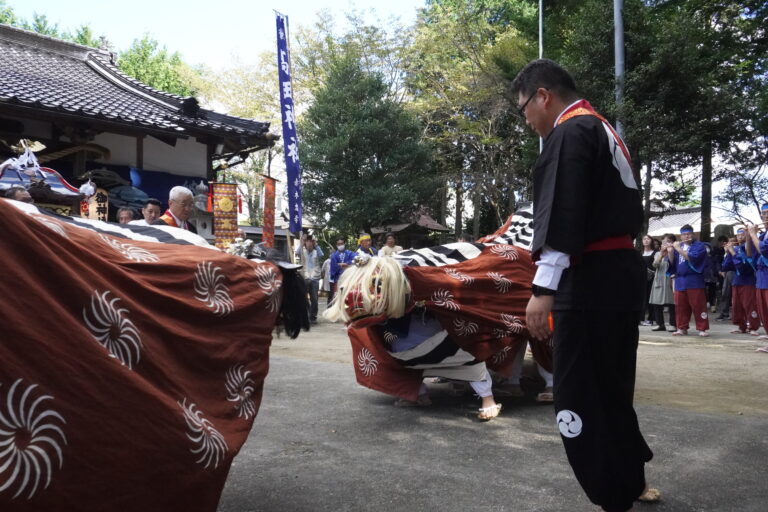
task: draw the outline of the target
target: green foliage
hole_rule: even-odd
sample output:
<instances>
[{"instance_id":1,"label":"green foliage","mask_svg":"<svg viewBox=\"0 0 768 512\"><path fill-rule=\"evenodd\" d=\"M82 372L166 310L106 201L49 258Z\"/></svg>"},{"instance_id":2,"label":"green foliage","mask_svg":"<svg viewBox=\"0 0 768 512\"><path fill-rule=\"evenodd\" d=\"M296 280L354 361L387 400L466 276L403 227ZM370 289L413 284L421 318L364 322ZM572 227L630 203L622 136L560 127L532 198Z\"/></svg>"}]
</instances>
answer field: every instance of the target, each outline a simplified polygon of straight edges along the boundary
<instances>
[{"instance_id":1,"label":"green foliage","mask_svg":"<svg viewBox=\"0 0 768 512\"><path fill-rule=\"evenodd\" d=\"M88 24L82 24L74 31L76 32L69 37L74 42L88 47L97 48L101 46L101 42L98 37L96 37L92 29Z\"/></svg>"},{"instance_id":2,"label":"green foliage","mask_svg":"<svg viewBox=\"0 0 768 512\"><path fill-rule=\"evenodd\" d=\"M13 7L9 6L5 0L0 0L0 23L16 26L18 25L19 21L14 12Z\"/></svg>"},{"instance_id":3,"label":"green foliage","mask_svg":"<svg viewBox=\"0 0 768 512\"><path fill-rule=\"evenodd\" d=\"M461 230L463 197L468 194L476 205L473 231L479 231L481 223L500 225L515 206L516 194L524 196L530 187L529 167L536 155L533 141L526 136L524 127L516 117L516 99L505 96L506 85L521 67L536 55L535 41L525 35L535 28L536 9L528 1L483 1L453 0L430 2L420 15L415 30L413 46L406 61L406 82L414 99L412 107L422 120L425 135L435 149L435 163L444 182L452 189L457 230Z\"/></svg>"},{"instance_id":4,"label":"green foliage","mask_svg":"<svg viewBox=\"0 0 768 512\"><path fill-rule=\"evenodd\" d=\"M120 53L118 63L118 67L125 73L150 86L160 90L181 96L190 96L195 92L190 81L187 77L189 67L183 63L178 52L169 53L165 46L161 47L157 41L146 34L140 39L135 39L129 49Z\"/></svg>"},{"instance_id":5,"label":"green foliage","mask_svg":"<svg viewBox=\"0 0 768 512\"><path fill-rule=\"evenodd\" d=\"M53 23L49 21L46 15L35 12L31 21L21 21L20 24L21 28L52 37L57 38L61 38L61 32L57 23Z\"/></svg>"},{"instance_id":6,"label":"green foliage","mask_svg":"<svg viewBox=\"0 0 768 512\"><path fill-rule=\"evenodd\" d=\"M303 197L307 212L320 218L327 214L328 225L348 235L390 222L407 220L434 191L429 165L429 152L420 140L420 128L416 119L389 97L389 87L379 74L364 71L361 61L349 57L336 60L328 70L324 84L314 92L314 101L305 114L299 128L304 179Z\"/></svg>"}]
</instances>

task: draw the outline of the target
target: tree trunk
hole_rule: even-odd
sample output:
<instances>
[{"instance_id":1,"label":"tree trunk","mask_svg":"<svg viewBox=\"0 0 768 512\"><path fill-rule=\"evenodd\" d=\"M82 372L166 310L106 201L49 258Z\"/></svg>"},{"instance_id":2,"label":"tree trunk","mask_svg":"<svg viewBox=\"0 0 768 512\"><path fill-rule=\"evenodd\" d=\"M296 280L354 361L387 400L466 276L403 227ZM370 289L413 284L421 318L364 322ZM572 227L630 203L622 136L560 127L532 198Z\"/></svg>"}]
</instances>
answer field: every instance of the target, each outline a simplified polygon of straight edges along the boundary
<instances>
[{"instance_id":1,"label":"tree trunk","mask_svg":"<svg viewBox=\"0 0 768 512\"><path fill-rule=\"evenodd\" d=\"M481 213L481 202L480 187L476 186L473 192L473 239L477 240L479 237L480 217Z\"/></svg>"},{"instance_id":2,"label":"tree trunk","mask_svg":"<svg viewBox=\"0 0 768 512\"><path fill-rule=\"evenodd\" d=\"M458 239L462 233L463 213L463 181L460 175L456 182L455 193L456 200L455 211L455 223L454 230L456 239Z\"/></svg>"},{"instance_id":3,"label":"tree trunk","mask_svg":"<svg viewBox=\"0 0 768 512\"><path fill-rule=\"evenodd\" d=\"M448 200L449 182L446 178L440 191L441 195L441 201L439 221L440 225L446 226L446 220L448 212ZM446 237L447 233L440 232L440 244L446 243Z\"/></svg>"},{"instance_id":4,"label":"tree trunk","mask_svg":"<svg viewBox=\"0 0 768 512\"><path fill-rule=\"evenodd\" d=\"M709 242L711 238L711 211L712 189L712 145L709 141L704 148L702 167L702 181L701 204L701 232L700 239L704 242Z\"/></svg>"},{"instance_id":5,"label":"tree trunk","mask_svg":"<svg viewBox=\"0 0 768 512\"><path fill-rule=\"evenodd\" d=\"M650 200L651 192L652 170L652 160L646 163L646 169L643 187L644 220L642 233L646 233L648 232L651 213L651 205ZM639 161L637 165L641 165Z\"/></svg>"}]
</instances>

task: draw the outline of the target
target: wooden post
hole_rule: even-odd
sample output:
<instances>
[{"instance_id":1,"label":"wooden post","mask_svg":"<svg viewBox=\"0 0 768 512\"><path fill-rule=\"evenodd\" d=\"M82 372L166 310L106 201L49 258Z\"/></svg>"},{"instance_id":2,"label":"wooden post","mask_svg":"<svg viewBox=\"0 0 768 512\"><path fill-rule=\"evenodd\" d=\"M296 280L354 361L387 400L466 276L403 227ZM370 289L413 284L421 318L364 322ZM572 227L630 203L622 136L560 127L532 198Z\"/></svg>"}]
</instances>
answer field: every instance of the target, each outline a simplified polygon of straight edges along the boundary
<instances>
[{"instance_id":1,"label":"wooden post","mask_svg":"<svg viewBox=\"0 0 768 512\"><path fill-rule=\"evenodd\" d=\"M144 146L143 142L145 136L141 135L136 137L136 168L140 170L144 169Z\"/></svg>"}]
</instances>

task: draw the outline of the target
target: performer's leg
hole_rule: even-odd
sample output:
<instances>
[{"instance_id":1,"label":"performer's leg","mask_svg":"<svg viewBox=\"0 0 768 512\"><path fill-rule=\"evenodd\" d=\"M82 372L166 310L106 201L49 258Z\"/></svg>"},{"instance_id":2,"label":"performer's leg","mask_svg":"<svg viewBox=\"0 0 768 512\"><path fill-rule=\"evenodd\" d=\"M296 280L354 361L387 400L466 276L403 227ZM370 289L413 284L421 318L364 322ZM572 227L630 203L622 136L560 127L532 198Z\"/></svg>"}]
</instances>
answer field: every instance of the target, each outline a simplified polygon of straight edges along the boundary
<instances>
[{"instance_id":1,"label":"performer's leg","mask_svg":"<svg viewBox=\"0 0 768 512\"><path fill-rule=\"evenodd\" d=\"M742 302L745 314L747 325L747 330L750 332L755 332L759 330L761 322L760 321L756 303L756 294L755 287L751 285L743 286L742 295Z\"/></svg>"},{"instance_id":2,"label":"performer's leg","mask_svg":"<svg viewBox=\"0 0 768 512\"><path fill-rule=\"evenodd\" d=\"M701 332L709 331L709 313L707 308L705 288L700 288L698 289L691 289L687 291L689 300L694 314L696 329Z\"/></svg>"},{"instance_id":3,"label":"performer's leg","mask_svg":"<svg viewBox=\"0 0 768 512\"><path fill-rule=\"evenodd\" d=\"M517 352L514 357L515 357L511 366L511 372L510 376L506 379L506 383L515 386L519 386L523 371L524 358L526 352L527 346L521 346Z\"/></svg>"},{"instance_id":4,"label":"performer's leg","mask_svg":"<svg viewBox=\"0 0 768 512\"><path fill-rule=\"evenodd\" d=\"M742 286L732 286L732 302L731 313L732 323L737 326L740 331L745 332L747 327L746 323L746 319L743 311L741 298Z\"/></svg>"},{"instance_id":5,"label":"performer's leg","mask_svg":"<svg viewBox=\"0 0 768 512\"><path fill-rule=\"evenodd\" d=\"M679 331L687 331L689 328L691 309L688 299L687 291L674 291L675 298L676 310L676 325Z\"/></svg>"},{"instance_id":6,"label":"performer's leg","mask_svg":"<svg viewBox=\"0 0 768 512\"><path fill-rule=\"evenodd\" d=\"M756 307L761 323L765 329L768 335L768 299L768 290L756 288L755 292L756 298Z\"/></svg>"},{"instance_id":7,"label":"performer's leg","mask_svg":"<svg viewBox=\"0 0 768 512\"><path fill-rule=\"evenodd\" d=\"M318 297L319 281L312 279L308 280L308 289L310 296L310 321L315 322L317 318L318 310Z\"/></svg>"},{"instance_id":8,"label":"performer's leg","mask_svg":"<svg viewBox=\"0 0 768 512\"><path fill-rule=\"evenodd\" d=\"M644 464L653 457L640 432L633 404L637 344L639 336L636 313L622 312L618 313L558 311L554 313L554 395L558 426L561 432L567 456L575 475L591 501L607 511L627 511L645 488Z\"/></svg>"},{"instance_id":9,"label":"performer's leg","mask_svg":"<svg viewBox=\"0 0 768 512\"><path fill-rule=\"evenodd\" d=\"M481 398L482 402L481 408L477 417L482 420L489 420L497 416L500 412L501 406L495 402L492 390L492 379L489 372L486 370L483 380L477 381L471 381L470 385L478 396Z\"/></svg>"},{"instance_id":10,"label":"performer's leg","mask_svg":"<svg viewBox=\"0 0 768 512\"><path fill-rule=\"evenodd\" d=\"M674 327L675 325L676 327L676 309L675 304L668 304L667 307L668 307L669 321L670 325Z\"/></svg>"}]
</instances>

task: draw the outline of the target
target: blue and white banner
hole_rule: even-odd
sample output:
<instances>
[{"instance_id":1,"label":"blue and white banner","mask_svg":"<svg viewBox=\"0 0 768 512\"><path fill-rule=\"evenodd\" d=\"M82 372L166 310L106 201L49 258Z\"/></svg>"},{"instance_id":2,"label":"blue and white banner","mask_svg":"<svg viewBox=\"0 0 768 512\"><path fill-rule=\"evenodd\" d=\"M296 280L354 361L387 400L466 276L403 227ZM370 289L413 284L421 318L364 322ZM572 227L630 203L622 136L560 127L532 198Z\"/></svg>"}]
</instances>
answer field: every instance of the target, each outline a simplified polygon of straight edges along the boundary
<instances>
[{"instance_id":1,"label":"blue and white banner","mask_svg":"<svg viewBox=\"0 0 768 512\"><path fill-rule=\"evenodd\" d=\"M298 150L298 143L295 122L289 50L288 46L287 17L276 12L277 38L277 48L279 83L284 148L287 179L287 188L290 213L289 230L293 233L301 232L302 222L302 194L301 171Z\"/></svg>"}]
</instances>

